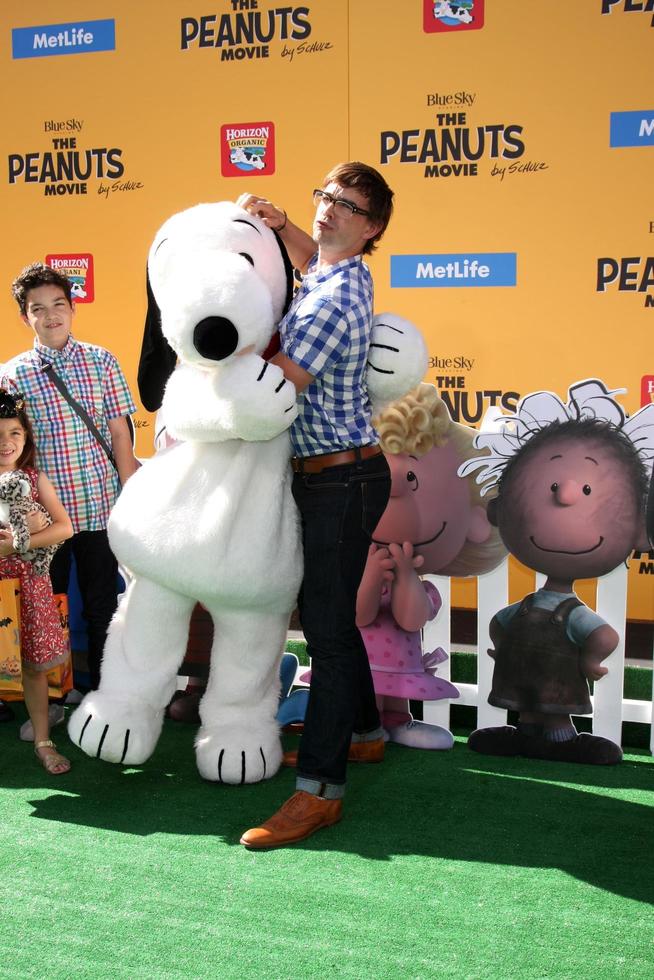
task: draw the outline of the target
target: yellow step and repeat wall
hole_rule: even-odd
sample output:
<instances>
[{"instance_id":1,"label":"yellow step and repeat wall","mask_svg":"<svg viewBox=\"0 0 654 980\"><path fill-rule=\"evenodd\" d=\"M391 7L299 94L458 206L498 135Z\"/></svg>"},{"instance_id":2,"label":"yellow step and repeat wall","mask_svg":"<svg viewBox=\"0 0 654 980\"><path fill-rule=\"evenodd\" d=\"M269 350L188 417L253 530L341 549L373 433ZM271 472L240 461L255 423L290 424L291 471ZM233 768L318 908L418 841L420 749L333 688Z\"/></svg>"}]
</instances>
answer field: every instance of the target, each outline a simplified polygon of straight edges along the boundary
<instances>
[{"instance_id":1,"label":"yellow step and repeat wall","mask_svg":"<svg viewBox=\"0 0 654 980\"><path fill-rule=\"evenodd\" d=\"M158 226L169 214L201 201L234 199L246 189L270 197L306 228L312 219L311 190L336 161L359 158L379 168L396 193L396 214L372 263L378 311L392 310L417 322L427 337L430 355L427 379L437 386L457 420L475 425L491 404L511 410L521 395L543 388L565 395L571 382L592 376L626 392L623 405L632 412L654 396L654 199L654 0L314 0L286 5L269 0L86 0L83 21L52 0L2 4L3 159L2 316L1 362L30 345L31 335L19 319L9 293L10 281L27 262L46 259L74 278L77 338L106 346L117 355L136 395L136 372L144 313L144 271L148 246ZM643 554L630 563L630 617L654 620L654 555ZM140 407L136 417L138 454L152 453L153 419ZM530 585L515 569L511 589L517 596ZM470 585L460 586L459 601L471 602Z\"/></svg>"}]
</instances>

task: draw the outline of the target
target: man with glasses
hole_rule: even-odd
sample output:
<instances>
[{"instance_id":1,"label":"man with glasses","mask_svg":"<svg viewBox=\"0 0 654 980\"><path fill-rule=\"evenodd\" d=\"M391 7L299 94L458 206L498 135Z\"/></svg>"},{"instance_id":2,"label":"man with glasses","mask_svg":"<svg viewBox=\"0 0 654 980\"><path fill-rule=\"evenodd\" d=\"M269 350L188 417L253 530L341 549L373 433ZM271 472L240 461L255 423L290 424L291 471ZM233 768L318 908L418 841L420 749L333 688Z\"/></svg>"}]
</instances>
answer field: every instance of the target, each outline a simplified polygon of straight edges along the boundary
<instances>
[{"instance_id":1,"label":"man with glasses","mask_svg":"<svg viewBox=\"0 0 654 980\"><path fill-rule=\"evenodd\" d=\"M312 237L288 220L286 212L265 199L245 194L237 202L281 235L294 266L306 274L280 329L281 350L273 358L298 391L299 414L290 431L293 450L293 493L301 516L304 554L304 579L297 605L313 666L310 695L299 753L285 753L285 765L297 765L297 792L266 823L245 832L240 841L249 849L266 849L294 843L341 819L347 760L381 762L385 748L367 656L355 621L356 595L366 561L372 533L386 505L390 491L390 474L371 422L371 409L365 382L373 312L373 281L361 256L372 253L391 219L393 194L380 173L362 162L338 164L312 194L316 209Z\"/></svg>"}]
</instances>

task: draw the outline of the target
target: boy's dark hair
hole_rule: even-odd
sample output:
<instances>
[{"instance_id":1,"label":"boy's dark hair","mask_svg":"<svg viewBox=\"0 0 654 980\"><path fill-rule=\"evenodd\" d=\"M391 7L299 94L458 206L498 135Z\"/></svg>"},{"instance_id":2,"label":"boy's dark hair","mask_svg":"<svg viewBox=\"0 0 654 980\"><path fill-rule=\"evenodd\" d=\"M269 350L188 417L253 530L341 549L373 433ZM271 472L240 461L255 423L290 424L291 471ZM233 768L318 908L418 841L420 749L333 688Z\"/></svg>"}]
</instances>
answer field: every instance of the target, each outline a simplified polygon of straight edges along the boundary
<instances>
[{"instance_id":1,"label":"boy's dark hair","mask_svg":"<svg viewBox=\"0 0 654 980\"><path fill-rule=\"evenodd\" d=\"M512 477L528 457L549 441L556 438L579 439L593 439L611 451L624 465L629 475L639 507L644 508L649 479L646 468L633 442L619 429L609 422L591 418L584 418L565 421L555 421L544 426L525 444L518 450L505 467L498 483L498 494L500 498L510 482Z\"/></svg>"},{"instance_id":2,"label":"boy's dark hair","mask_svg":"<svg viewBox=\"0 0 654 980\"><path fill-rule=\"evenodd\" d=\"M12 283L12 296L16 301L23 316L26 314L27 296L28 291L44 285L55 285L61 287L69 303L72 304L71 279L41 262L35 262L24 268Z\"/></svg>"},{"instance_id":3,"label":"boy's dark hair","mask_svg":"<svg viewBox=\"0 0 654 980\"><path fill-rule=\"evenodd\" d=\"M367 197L370 219L381 224L380 230L373 238L369 239L362 250L363 254L370 254L376 249L376 244L382 237L392 216L393 206L393 193L383 177L377 170L363 163L355 161L338 164L329 171L323 182L323 187L333 181L344 187L355 188Z\"/></svg>"},{"instance_id":4,"label":"boy's dark hair","mask_svg":"<svg viewBox=\"0 0 654 980\"><path fill-rule=\"evenodd\" d=\"M16 419L25 432L25 445L23 451L16 464L16 469L23 469L27 467L35 468L35 460L36 454L35 443L31 424L24 407L25 402L21 395L15 394L4 389L0 389L0 419Z\"/></svg>"}]
</instances>

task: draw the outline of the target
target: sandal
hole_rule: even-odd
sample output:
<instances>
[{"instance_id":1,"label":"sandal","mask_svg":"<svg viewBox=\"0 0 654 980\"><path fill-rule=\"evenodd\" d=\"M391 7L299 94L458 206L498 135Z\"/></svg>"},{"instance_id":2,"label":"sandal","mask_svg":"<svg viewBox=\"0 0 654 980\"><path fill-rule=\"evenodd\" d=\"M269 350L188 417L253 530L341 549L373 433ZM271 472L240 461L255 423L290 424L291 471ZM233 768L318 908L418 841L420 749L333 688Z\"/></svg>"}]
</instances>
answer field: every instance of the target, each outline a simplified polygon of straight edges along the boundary
<instances>
[{"instance_id":1,"label":"sandal","mask_svg":"<svg viewBox=\"0 0 654 980\"><path fill-rule=\"evenodd\" d=\"M34 747L35 754L49 774L56 775L66 774L71 768L70 761L56 751L56 746L51 739L38 741ZM53 751L43 755L39 755L39 750L43 748L51 748Z\"/></svg>"}]
</instances>

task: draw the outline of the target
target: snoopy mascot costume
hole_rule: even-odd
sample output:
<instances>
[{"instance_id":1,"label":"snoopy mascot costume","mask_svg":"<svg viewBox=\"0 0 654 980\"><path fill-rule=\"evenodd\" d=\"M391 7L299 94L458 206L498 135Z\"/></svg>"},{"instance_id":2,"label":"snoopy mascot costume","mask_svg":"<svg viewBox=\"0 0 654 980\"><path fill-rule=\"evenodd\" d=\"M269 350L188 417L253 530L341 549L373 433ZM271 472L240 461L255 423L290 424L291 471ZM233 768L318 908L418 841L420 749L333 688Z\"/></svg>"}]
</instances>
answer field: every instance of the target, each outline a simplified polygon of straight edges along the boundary
<instances>
[{"instance_id":1,"label":"snoopy mascot costume","mask_svg":"<svg viewBox=\"0 0 654 980\"><path fill-rule=\"evenodd\" d=\"M162 408L169 432L178 442L146 461L125 486L111 514L108 529L111 548L132 577L110 627L104 653L100 687L85 697L69 722L70 739L91 756L126 765L142 764L155 748L185 650L192 610L199 600L214 620L214 636L208 685L200 705L201 726L196 739L197 769L205 779L233 784L253 783L273 776L282 761L278 722L279 665L302 576L299 522L291 492L289 427L297 415L295 388L278 367L261 358L292 295L292 269L278 237L263 222L229 202L197 205L168 219L156 235L147 260L151 289L161 312L161 329L179 361L166 386ZM378 317L368 376L379 397L388 400L409 389L425 373L426 351L419 331L396 316Z\"/></svg>"}]
</instances>

